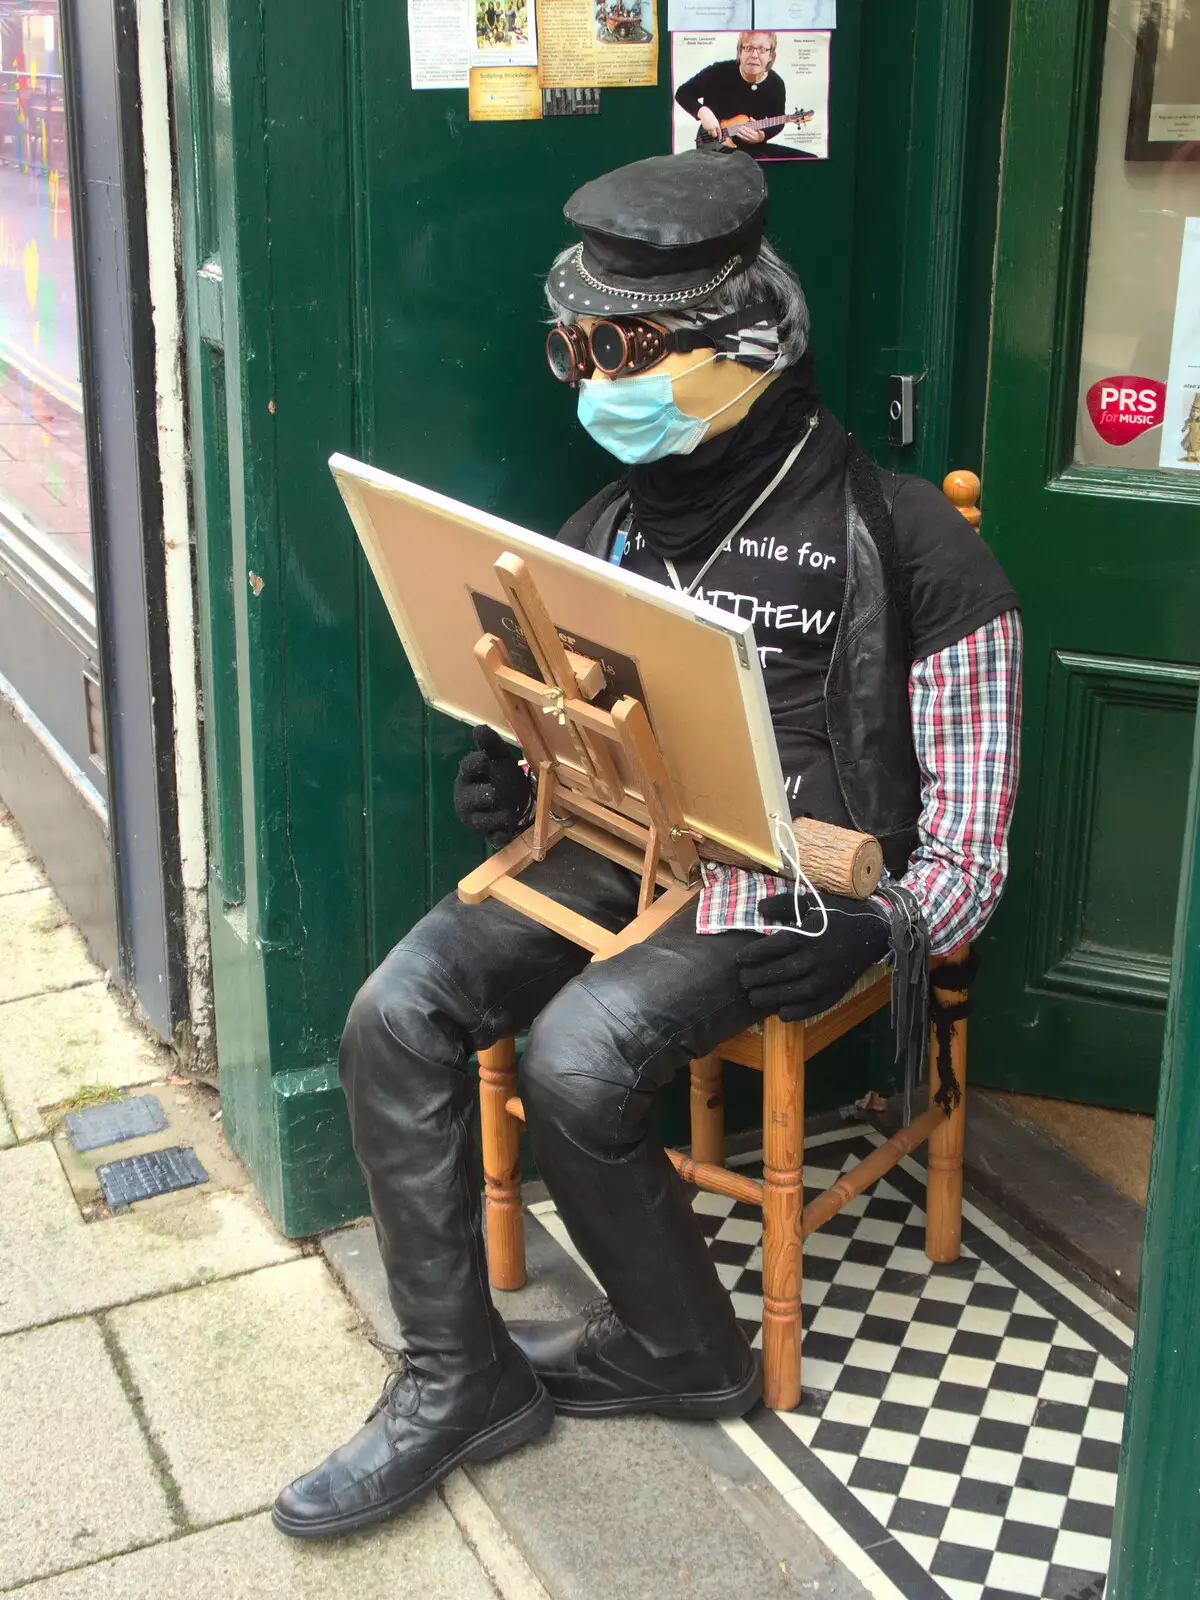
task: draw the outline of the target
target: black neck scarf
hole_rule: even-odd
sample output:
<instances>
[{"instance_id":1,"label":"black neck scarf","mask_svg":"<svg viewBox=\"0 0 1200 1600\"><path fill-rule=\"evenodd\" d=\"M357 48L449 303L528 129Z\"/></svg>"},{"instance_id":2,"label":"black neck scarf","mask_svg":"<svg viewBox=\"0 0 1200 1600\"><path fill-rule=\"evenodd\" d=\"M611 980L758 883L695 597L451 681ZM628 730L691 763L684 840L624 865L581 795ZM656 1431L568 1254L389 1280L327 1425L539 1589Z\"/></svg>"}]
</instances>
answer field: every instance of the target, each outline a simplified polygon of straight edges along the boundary
<instances>
[{"instance_id":1,"label":"black neck scarf","mask_svg":"<svg viewBox=\"0 0 1200 1600\"><path fill-rule=\"evenodd\" d=\"M797 365L785 368L753 403L741 423L703 443L689 455L675 455L629 469L628 482L636 525L653 554L663 559L677 560L708 553L719 536L728 531L769 482L800 437L819 402L811 352L806 352Z\"/></svg>"}]
</instances>

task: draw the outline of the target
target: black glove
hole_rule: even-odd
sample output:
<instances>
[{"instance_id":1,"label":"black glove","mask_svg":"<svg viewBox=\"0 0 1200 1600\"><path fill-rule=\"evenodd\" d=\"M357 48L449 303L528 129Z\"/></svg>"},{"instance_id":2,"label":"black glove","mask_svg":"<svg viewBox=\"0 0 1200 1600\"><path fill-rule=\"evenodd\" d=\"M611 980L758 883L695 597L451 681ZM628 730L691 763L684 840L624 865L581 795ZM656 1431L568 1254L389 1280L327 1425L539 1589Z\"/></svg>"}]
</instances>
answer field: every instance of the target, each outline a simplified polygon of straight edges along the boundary
<instances>
[{"instance_id":1,"label":"black glove","mask_svg":"<svg viewBox=\"0 0 1200 1600\"><path fill-rule=\"evenodd\" d=\"M459 820L474 833L484 836L494 846L509 843L524 826L531 807L534 784L520 765L512 747L490 727L482 724L473 730L478 749L465 756L459 766L454 785L454 807Z\"/></svg>"},{"instance_id":2,"label":"black glove","mask_svg":"<svg viewBox=\"0 0 1200 1600\"><path fill-rule=\"evenodd\" d=\"M805 1020L834 1006L868 967L883 959L890 949L891 920L876 903L823 893L821 897L829 917L826 931L815 938L795 931L795 903L792 891L765 897L758 905L759 914L769 923L790 924L792 930L762 935L740 952L737 958L740 982L754 1008L764 1015L778 1014L786 1022ZM821 929L822 917L813 899L801 894L802 929Z\"/></svg>"}]
</instances>

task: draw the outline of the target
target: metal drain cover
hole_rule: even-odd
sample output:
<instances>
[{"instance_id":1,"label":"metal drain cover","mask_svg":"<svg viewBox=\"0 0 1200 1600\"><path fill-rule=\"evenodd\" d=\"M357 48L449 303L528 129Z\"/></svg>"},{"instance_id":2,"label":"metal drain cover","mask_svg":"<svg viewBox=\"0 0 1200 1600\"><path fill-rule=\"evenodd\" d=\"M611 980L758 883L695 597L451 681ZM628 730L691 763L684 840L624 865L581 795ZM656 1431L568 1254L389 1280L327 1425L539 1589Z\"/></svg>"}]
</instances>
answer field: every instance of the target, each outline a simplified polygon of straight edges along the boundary
<instances>
[{"instance_id":1,"label":"metal drain cover","mask_svg":"<svg viewBox=\"0 0 1200 1600\"><path fill-rule=\"evenodd\" d=\"M76 1150L82 1152L160 1131L168 1127L168 1119L157 1097L153 1095L142 1095L69 1113L65 1119L65 1126Z\"/></svg>"},{"instance_id":2,"label":"metal drain cover","mask_svg":"<svg viewBox=\"0 0 1200 1600\"><path fill-rule=\"evenodd\" d=\"M96 1173L109 1206L126 1205L162 1194L207 1182L208 1174L191 1148L175 1147L131 1157L99 1166Z\"/></svg>"}]
</instances>

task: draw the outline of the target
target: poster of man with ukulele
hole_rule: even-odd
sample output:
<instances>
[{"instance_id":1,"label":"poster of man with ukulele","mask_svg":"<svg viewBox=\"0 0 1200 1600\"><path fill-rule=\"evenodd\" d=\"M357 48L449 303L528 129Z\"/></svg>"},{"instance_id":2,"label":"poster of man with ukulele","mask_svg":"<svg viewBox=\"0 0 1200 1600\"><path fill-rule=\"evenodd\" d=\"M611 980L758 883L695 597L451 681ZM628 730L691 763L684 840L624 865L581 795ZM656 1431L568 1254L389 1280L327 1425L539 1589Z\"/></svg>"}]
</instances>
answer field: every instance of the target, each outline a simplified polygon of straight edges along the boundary
<instances>
[{"instance_id":1,"label":"poster of man with ukulele","mask_svg":"<svg viewBox=\"0 0 1200 1600\"><path fill-rule=\"evenodd\" d=\"M828 114L829 32L807 30L787 32L759 31L672 34L672 67L674 92L672 149L676 154L697 144L722 140L762 161L822 159L828 155Z\"/></svg>"}]
</instances>

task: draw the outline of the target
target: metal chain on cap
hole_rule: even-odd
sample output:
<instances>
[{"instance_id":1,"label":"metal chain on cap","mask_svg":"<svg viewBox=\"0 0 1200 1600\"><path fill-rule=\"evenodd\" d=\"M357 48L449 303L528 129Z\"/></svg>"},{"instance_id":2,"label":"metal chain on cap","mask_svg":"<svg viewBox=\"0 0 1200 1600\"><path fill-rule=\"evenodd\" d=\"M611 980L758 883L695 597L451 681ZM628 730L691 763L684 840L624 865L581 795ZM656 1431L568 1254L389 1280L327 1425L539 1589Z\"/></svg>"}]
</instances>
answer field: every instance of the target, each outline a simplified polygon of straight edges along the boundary
<instances>
[{"instance_id":1,"label":"metal chain on cap","mask_svg":"<svg viewBox=\"0 0 1200 1600\"><path fill-rule=\"evenodd\" d=\"M662 304L687 298L702 297L712 292L722 284L742 262L741 254L735 254L708 283L676 291L653 294L608 285L595 277L584 267L582 260L583 246L581 242L574 250L574 265L584 281L597 290L616 296L623 296L643 304Z\"/></svg>"}]
</instances>

